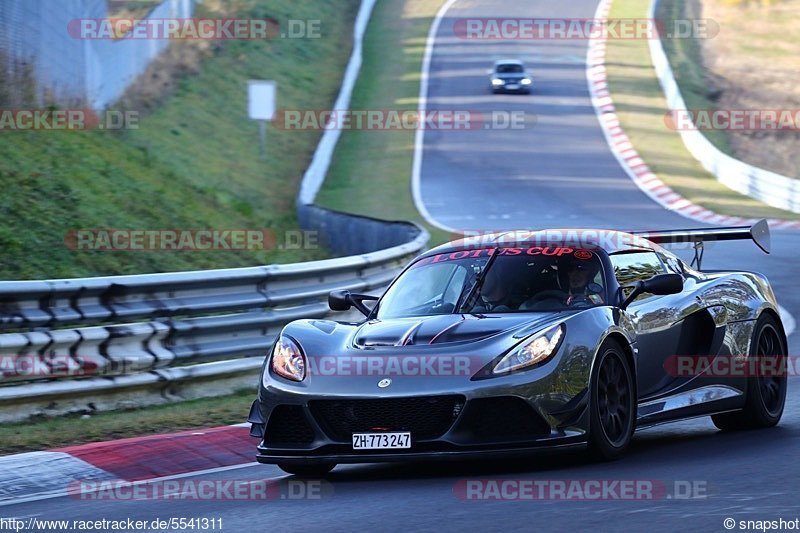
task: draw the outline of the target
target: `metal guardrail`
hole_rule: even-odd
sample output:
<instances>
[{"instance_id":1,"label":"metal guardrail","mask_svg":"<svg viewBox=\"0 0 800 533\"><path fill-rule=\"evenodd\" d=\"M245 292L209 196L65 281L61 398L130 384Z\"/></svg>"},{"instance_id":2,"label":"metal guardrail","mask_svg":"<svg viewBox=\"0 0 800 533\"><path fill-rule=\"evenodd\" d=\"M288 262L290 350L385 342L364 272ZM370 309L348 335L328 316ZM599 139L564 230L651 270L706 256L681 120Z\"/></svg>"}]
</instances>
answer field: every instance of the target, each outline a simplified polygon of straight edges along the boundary
<instances>
[{"instance_id":1,"label":"metal guardrail","mask_svg":"<svg viewBox=\"0 0 800 533\"><path fill-rule=\"evenodd\" d=\"M750 165L724 153L717 148L698 130L681 129L679 133L687 149L700 163L722 183L733 190L761 201L769 205L800 214L800 181L796 179ZM676 81L667 56L660 39L649 39L649 45L651 58L670 110L688 110ZM649 16L654 21L660 0L652 0Z\"/></svg>"},{"instance_id":2,"label":"metal guardrail","mask_svg":"<svg viewBox=\"0 0 800 533\"><path fill-rule=\"evenodd\" d=\"M384 288L406 262L425 248L429 234L414 224L380 222L350 215L337 214L337 229L362 235L364 226L395 235L391 248L342 258L303 263L235 269L45 281L20 281L0 282L0 362L0 421L31 415L36 409L13 410L19 402L85 395L96 395L105 390L143 387L250 371L259 367L281 327L293 319L327 317L327 293L338 288L365 292Z\"/></svg>"}]
</instances>

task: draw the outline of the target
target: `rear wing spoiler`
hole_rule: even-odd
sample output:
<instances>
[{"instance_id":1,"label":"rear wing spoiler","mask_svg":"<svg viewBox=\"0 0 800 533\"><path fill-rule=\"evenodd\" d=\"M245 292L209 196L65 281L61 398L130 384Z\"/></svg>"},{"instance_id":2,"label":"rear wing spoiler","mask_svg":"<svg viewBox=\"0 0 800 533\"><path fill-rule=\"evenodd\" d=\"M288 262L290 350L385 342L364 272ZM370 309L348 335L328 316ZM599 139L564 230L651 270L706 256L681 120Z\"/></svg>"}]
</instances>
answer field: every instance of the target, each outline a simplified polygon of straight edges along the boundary
<instances>
[{"instance_id":1,"label":"rear wing spoiler","mask_svg":"<svg viewBox=\"0 0 800 533\"><path fill-rule=\"evenodd\" d=\"M762 219L750 226L705 228L659 231L635 231L630 233L644 238L654 243L661 244L694 242L695 256L691 265L700 269L702 261L704 248L703 244L707 241L752 240L760 249L769 255L771 244L769 226L766 220Z\"/></svg>"}]
</instances>

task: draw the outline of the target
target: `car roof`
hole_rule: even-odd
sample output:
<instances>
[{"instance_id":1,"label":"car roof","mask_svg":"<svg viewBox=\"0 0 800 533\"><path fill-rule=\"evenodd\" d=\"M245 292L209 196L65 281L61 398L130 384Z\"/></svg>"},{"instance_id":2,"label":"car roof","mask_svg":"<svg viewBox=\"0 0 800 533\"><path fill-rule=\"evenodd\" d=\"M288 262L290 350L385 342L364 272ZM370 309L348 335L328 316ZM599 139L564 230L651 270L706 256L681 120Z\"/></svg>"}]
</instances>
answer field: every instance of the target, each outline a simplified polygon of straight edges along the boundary
<instances>
[{"instance_id":1,"label":"car roof","mask_svg":"<svg viewBox=\"0 0 800 533\"><path fill-rule=\"evenodd\" d=\"M482 233L474 235L469 235L436 247L426 252L423 256L474 249L499 247L506 248L561 245L577 248L591 248L604 250L610 254L637 251L652 251L665 252L662 247L638 235L616 230L577 228L558 228L542 230L514 230L492 233Z\"/></svg>"},{"instance_id":2,"label":"car roof","mask_svg":"<svg viewBox=\"0 0 800 533\"><path fill-rule=\"evenodd\" d=\"M517 59L501 59L503 60L498 60L494 62L495 66L503 64L505 64L523 65L522 61Z\"/></svg>"}]
</instances>

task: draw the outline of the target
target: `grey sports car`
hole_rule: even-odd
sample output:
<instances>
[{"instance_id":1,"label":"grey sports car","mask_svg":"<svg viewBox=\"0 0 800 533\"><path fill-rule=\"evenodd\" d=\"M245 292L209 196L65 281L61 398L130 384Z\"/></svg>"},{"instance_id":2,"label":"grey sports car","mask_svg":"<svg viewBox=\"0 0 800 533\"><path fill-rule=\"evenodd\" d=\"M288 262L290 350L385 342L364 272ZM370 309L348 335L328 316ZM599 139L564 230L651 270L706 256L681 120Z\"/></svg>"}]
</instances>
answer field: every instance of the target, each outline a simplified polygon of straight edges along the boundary
<instances>
[{"instance_id":1,"label":"grey sports car","mask_svg":"<svg viewBox=\"0 0 800 533\"><path fill-rule=\"evenodd\" d=\"M300 320L286 325L264 364L258 396L250 411L251 434L260 438L257 461L276 464L289 473L321 476L338 464L528 453L541 446L586 445L598 459L618 458L627 448L635 428L709 414L721 430L773 426L781 419L786 393L785 363L787 342L774 293L764 275L747 272L701 271L703 243L712 240L751 239L767 253L770 233L764 220L751 227L652 232L647 234L585 230L512 232L459 240L432 249L413 260L380 297L336 291L328 299L332 310L357 309L366 316L362 321ZM688 264L658 243L685 243L695 249L695 260Z\"/></svg>"}]
</instances>

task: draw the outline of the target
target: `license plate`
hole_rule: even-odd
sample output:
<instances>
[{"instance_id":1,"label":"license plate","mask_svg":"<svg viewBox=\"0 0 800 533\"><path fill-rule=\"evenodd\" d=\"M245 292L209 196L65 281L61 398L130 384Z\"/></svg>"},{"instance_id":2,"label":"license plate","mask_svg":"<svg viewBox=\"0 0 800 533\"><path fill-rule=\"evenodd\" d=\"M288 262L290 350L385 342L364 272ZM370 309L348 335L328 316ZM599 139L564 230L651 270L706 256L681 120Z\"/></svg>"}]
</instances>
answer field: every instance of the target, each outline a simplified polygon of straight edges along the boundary
<instances>
[{"instance_id":1,"label":"license plate","mask_svg":"<svg viewBox=\"0 0 800 533\"><path fill-rule=\"evenodd\" d=\"M517 84L510 84L506 86L508 87L506 88L513 90L519 89L519 85Z\"/></svg>"},{"instance_id":2,"label":"license plate","mask_svg":"<svg viewBox=\"0 0 800 533\"><path fill-rule=\"evenodd\" d=\"M352 435L352 443L353 449L361 449L365 450L380 449L407 449L411 447L411 436L410 432L383 432L379 433L356 433Z\"/></svg>"}]
</instances>

